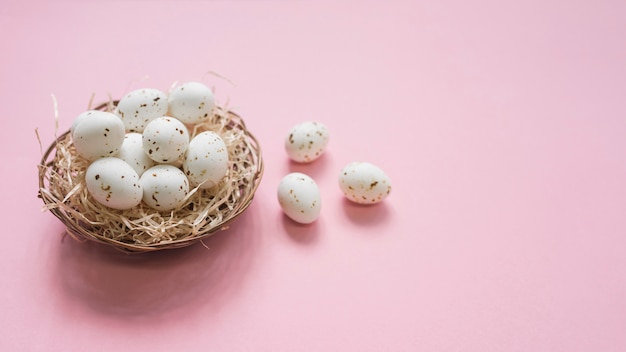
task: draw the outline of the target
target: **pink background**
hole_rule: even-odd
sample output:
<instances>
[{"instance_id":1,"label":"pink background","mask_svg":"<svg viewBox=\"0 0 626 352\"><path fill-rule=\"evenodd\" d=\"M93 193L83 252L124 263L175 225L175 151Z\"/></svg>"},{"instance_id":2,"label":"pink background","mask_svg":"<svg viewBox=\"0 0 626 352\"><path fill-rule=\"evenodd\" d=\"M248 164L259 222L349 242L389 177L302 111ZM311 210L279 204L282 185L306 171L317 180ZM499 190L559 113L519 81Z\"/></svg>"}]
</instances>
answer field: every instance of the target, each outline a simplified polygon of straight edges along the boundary
<instances>
[{"instance_id":1,"label":"pink background","mask_svg":"<svg viewBox=\"0 0 626 352\"><path fill-rule=\"evenodd\" d=\"M9 0L0 5L0 92L3 244L0 248L0 350L300 351L626 351L626 1L461 1L328 2L308 1L95 1L36 2ZM215 87L218 100L241 114L262 145L267 170L251 208L230 228L200 245L163 253L127 256L104 247L63 238L64 226L49 213L42 212L37 193L37 166L41 153L34 131L38 127L45 147L54 139L53 93L58 101L60 131L65 131L94 95L96 103L144 86L167 90L173 82L197 79ZM345 201L336 183L340 168L354 160L370 161L386 171L395 186L389 198L379 206L359 207ZM310 174L321 187L323 207L320 219L311 226L297 226L281 214L275 194L279 180L291 170ZM325 157L308 166L290 164L283 149L283 138L292 125L310 118L325 123L332 133ZM209 70L226 76L234 85L210 74Z\"/></svg>"}]
</instances>

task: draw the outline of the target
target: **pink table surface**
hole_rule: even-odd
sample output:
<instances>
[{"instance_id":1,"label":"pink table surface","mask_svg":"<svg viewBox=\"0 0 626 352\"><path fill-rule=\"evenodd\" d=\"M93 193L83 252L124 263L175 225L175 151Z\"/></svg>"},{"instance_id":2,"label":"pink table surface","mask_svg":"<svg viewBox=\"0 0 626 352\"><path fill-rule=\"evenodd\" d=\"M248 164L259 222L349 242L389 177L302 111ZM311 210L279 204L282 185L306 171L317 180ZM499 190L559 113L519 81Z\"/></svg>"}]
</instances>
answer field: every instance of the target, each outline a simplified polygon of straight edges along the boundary
<instances>
[{"instance_id":1,"label":"pink table surface","mask_svg":"<svg viewBox=\"0 0 626 352\"><path fill-rule=\"evenodd\" d=\"M386 2L253 1L87 1L35 2L9 0L0 7L0 92L3 244L0 248L0 351L626 351L626 1L408 1ZM59 132L67 129L75 116L87 108L90 98L100 102L143 86L167 90L173 82L197 79L214 87L219 103L229 102L261 142L267 170L251 207L230 229L190 248L153 254L127 256L104 247L63 238L64 227L37 199L37 166L41 153L34 131L38 127L44 147L54 139L53 93L58 102ZM355 206L344 200L336 182L340 168L354 160L374 162L386 171L395 186L386 202L374 207ZM312 226L297 226L282 214L275 196L279 180L290 171L306 172L318 182L322 195L322 215ZM331 141L324 157L311 165L292 165L283 150L283 138L292 125L308 119L324 122L331 130ZM232 83L211 75L210 70L228 78Z\"/></svg>"}]
</instances>

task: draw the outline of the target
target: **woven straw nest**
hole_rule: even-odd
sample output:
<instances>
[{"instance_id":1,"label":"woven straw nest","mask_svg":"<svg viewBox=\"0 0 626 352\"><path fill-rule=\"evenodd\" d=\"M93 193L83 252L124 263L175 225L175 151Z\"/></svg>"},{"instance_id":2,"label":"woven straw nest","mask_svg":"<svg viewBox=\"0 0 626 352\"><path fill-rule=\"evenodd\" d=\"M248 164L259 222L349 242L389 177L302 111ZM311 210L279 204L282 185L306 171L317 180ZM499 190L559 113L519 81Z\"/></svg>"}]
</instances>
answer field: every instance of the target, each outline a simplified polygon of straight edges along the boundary
<instances>
[{"instance_id":1,"label":"woven straw nest","mask_svg":"<svg viewBox=\"0 0 626 352\"><path fill-rule=\"evenodd\" d=\"M229 169L225 178L216 186L210 189L193 188L181 207L171 212L158 212L142 203L135 208L121 211L108 208L95 201L86 190L84 176L89 162L76 155L69 131L59 136L43 154L39 167L39 196L43 201L46 209L53 213L67 227L67 233L76 239L82 240L86 239L110 245L125 252L144 252L184 247L206 238L219 230L223 230L249 207L262 177L263 165L259 143L247 129L241 117L228 110L217 108L211 121L190 128L190 137L207 130L217 132L226 144L229 155ZM113 110L117 102L113 101L101 105L95 109L109 111Z\"/></svg>"}]
</instances>

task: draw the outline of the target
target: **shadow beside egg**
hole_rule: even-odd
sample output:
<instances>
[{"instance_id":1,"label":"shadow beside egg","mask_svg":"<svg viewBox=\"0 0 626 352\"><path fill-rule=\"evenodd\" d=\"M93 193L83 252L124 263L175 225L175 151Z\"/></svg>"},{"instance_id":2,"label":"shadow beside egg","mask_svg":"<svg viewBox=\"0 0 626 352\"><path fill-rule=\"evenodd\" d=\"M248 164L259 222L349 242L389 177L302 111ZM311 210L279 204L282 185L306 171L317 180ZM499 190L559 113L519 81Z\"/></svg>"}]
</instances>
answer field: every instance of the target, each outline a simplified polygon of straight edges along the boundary
<instances>
[{"instance_id":1,"label":"shadow beside egg","mask_svg":"<svg viewBox=\"0 0 626 352\"><path fill-rule=\"evenodd\" d=\"M343 198L343 209L346 216L352 223L362 226L380 226L389 222L391 218L391 212L385 201L375 204L358 204L351 201L344 197Z\"/></svg>"},{"instance_id":2,"label":"shadow beside egg","mask_svg":"<svg viewBox=\"0 0 626 352\"><path fill-rule=\"evenodd\" d=\"M287 173L299 172L307 175L314 179L317 183L319 178L323 175L328 173L328 168L332 161L330 156L328 153L324 153L317 159L309 163L300 163L289 159Z\"/></svg>"},{"instance_id":3,"label":"shadow beside egg","mask_svg":"<svg viewBox=\"0 0 626 352\"><path fill-rule=\"evenodd\" d=\"M320 227L319 223L320 219L318 219L312 223L308 224L301 224L294 221L288 217L288 216L281 212L281 219L282 225L285 231L288 235L291 240L297 243L304 245L310 245L316 242L319 237Z\"/></svg>"}]
</instances>

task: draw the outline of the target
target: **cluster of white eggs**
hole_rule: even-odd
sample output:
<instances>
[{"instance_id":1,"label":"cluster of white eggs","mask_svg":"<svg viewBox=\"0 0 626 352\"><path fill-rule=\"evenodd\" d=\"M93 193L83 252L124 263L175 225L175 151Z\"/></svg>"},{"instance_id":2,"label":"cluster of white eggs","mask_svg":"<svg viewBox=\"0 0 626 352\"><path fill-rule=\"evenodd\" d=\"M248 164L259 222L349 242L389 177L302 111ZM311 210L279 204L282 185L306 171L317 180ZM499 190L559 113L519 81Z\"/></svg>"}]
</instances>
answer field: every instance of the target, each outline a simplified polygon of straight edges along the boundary
<instances>
[{"instance_id":1,"label":"cluster of white eggs","mask_svg":"<svg viewBox=\"0 0 626 352\"><path fill-rule=\"evenodd\" d=\"M228 169L228 150L220 135L213 131L204 131L191 138L189 131L194 125L212 120L215 106L214 96L210 88L199 82L187 82L172 89L168 95L158 89L150 88L134 90L121 99L114 110L110 112L90 110L79 115L73 122L70 133L77 155L90 161L85 174L85 184L90 195L98 202L110 208L121 210L133 208L143 202L157 211L171 211L181 206L189 193L191 187L208 188L214 187L226 176Z\"/></svg>"},{"instance_id":2,"label":"cluster of white eggs","mask_svg":"<svg viewBox=\"0 0 626 352\"><path fill-rule=\"evenodd\" d=\"M290 218L298 223L307 224L314 222L319 216L321 212L321 195L317 183L308 175L298 172L294 172L286 175L279 184L277 192L278 200L282 210ZM389 194L391 190L391 181L381 168L367 162L351 162L340 171L338 180L340 188L346 198L355 203L367 205L376 204L384 200ZM285 149L290 159L299 163L311 163L321 157L327 146L329 139L328 127L319 122L307 121L296 125L290 130L284 142Z\"/></svg>"}]
</instances>

